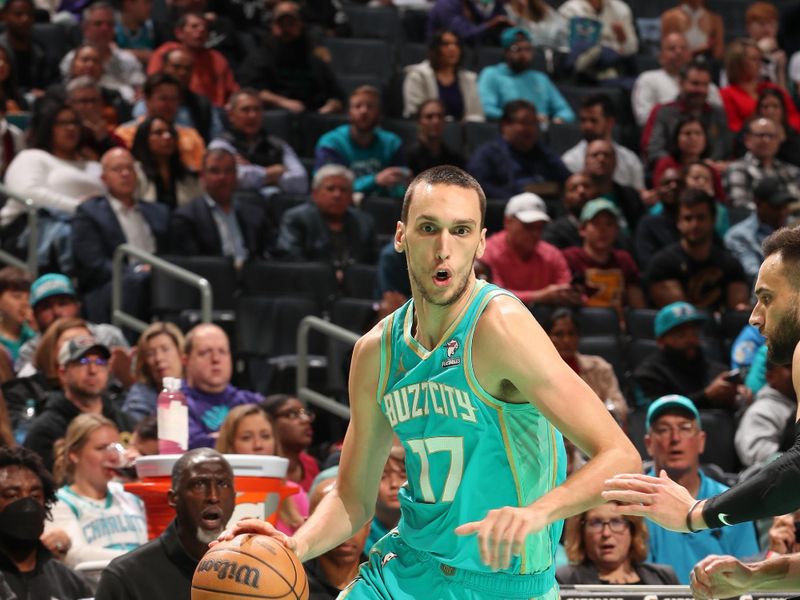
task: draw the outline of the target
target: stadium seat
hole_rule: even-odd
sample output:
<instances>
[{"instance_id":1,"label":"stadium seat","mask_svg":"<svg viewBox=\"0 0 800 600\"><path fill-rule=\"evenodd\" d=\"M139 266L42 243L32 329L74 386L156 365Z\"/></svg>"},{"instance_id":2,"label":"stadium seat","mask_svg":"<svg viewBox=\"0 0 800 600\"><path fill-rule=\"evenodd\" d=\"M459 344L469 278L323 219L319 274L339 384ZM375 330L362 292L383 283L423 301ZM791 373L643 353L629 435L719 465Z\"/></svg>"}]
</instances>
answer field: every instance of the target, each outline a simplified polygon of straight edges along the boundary
<instances>
[{"instance_id":1,"label":"stadium seat","mask_svg":"<svg viewBox=\"0 0 800 600\"><path fill-rule=\"evenodd\" d=\"M361 6L344 3L343 8L352 29L352 37L359 38L381 39L394 42L400 37L402 28L401 21L398 11L394 6Z\"/></svg>"},{"instance_id":2,"label":"stadium seat","mask_svg":"<svg viewBox=\"0 0 800 600\"><path fill-rule=\"evenodd\" d=\"M655 340L654 327L655 317L658 311L655 309L638 309L630 308L625 311L626 331L632 338L636 339Z\"/></svg>"},{"instance_id":3,"label":"stadium seat","mask_svg":"<svg viewBox=\"0 0 800 600\"><path fill-rule=\"evenodd\" d=\"M610 363L614 369L615 374L621 387L625 380L625 360L619 340L612 336L580 336L578 351L583 354L600 356Z\"/></svg>"},{"instance_id":4,"label":"stadium seat","mask_svg":"<svg viewBox=\"0 0 800 600\"><path fill-rule=\"evenodd\" d=\"M417 142L417 129L416 122L410 120L400 119L385 119L381 122L383 128L396 134L400 137L403 143L403 147L407 150Z\"/></svg>"},{"instance_id":5,"label":"stadium seat","mask_svg":"<svg viewBox=\"0 0 800 600\"><path fill-rule=\"evenodd\" d=\"M491 234L497 232L502 231L504 226L504 214L505 208L508 202L507 199L495 198L487 198L486 205L485 226L487 230L487 234Z\"/></svg>"},{"instance_id":6,"label":"stadium seat","mask_svg":"<svg viewBox=\"0 0 800 600\"><path fill-rule=\"evenodd\" d=\"M617 311L611 308L597 307L583 307L575 313L577 325L581 337L609 336L618 339L620 335L619 319Z\"/></svg>"},{"instance_id":7,"label":"stadium seat","mask_svg":"<svg viewBox=\"0 0 800 600\"><path fill-rule=\"evenodd\" d=\"M720 332L723 341L729 344L737 337L748 323L751 313L750 311L726 311L721 314L720 325Z\"/></svg>"},{"instance_id":8,"label":"stadium seat","mask_svg":"<svg viewBox=\"0 0 800 600\"><path fill-rule=\"evenodd\" d=\"M466 122L463 126L467 153L472 154L476 147L493 140L499 136L499 127L497 123L481 122Z\"/></svg>"},{"instance_id":9,"label":"stadium seat","mask_svg":"<svg viewBox=\"0 0 800 600\"><path fill-rule=\"evenodd\" d=\"M320 114L315 112L307 111L300 116L299 125L299 137L300 143L296 149L301 156L310 157L314 157L314 152L318 139L325 133L343 124L348 123L348 118L346 114Z\"/></svg>"},{"instance_id":10,"label":"stadium seat","mask_svg":"<svg viewBox=\"0 0 800 600\"><path fill-rule=\"evenodd\" d=\"M397 198L387 198L371 196L367 196L362 201L360 205L361 210L372 216L375 223L375 227L376 233L383 234L393 234L396 230L396 223L400 219L402 206L402 200Z\"/></svg>"},{"instance_id":11,"label":"stadium seat","mask_svg":"<svg viewBox=\"0 0 800 600\"><path fill-rule=\"evenodd\" d=\"M237 273L230 258L211 256L163 256L165 260L199 275L207 279L211 286L213 297L213 307L215 311L233 310L235 292L237 288ZM151 277L151 310L156 315L177 314L187 310L200 311L200 294L197 289L170 276L158 269L153 269Z\"/></svg>"},{"instance_id":12,"label":"stadium seat","mask_svg":"<svg viewBox=\"0 0 800 600\"><path fill-rule=\"evenodd\" d=\"M57 65L68 52L78 46L82 38L80 27L77 23L34 23L33 28L32 35L34 42L39 44L44 50L49 61Z\"/></svg>"},{"instance_id":13,"label":"stadium seat","mask_svg":"<svg viewBox=\"0 0 800 600\"><path fill-rule=\"evenodd\" d=\"M360 298L343 297L336 300L332 306L331 313L331 322L360 335L364 334L375 322L376 317L375 304L372 300Z\"/></svg>"},{"instance_id":14,"label":"stadium seat","mask_svg":"<svg viewBox=\"0 0 800 600\"><path fill-rule=\"evenodd\" d=\"M268 204L268 208L275 223L279 224L283 215L287 210L306 203L312 201L310 196L302 194L297 194L279 193L270 197Z\"/></svg>"},{"instance_id":15,"label":"stadium seat","mask_svg":"<svg viewBox=\"0 0 800 600\"><path fill-rule=\"evenodd\" d=\"M331 54L331 66L337 77L341 75L369 75L380 81L386 81L391 74L394 63L394 49L392 45L384 40L335 38L327 38L324 43Z\"/></svg>"},{"instance_id":16,"label":"stadium seat","mask_svg":"<svg viewBox=\"0 0 800 600\"><path fill-rule=\"evenodd\" d=\"M346 267L344 271L343 288L343 295L347 297L372 300L375 296L375 292L377 284L377 267L373 265L361 264L351 264Z\"/></svg>"},{"instance_id":17,"label":"stadium seat","mask_svg":"<svg viewBox=\"0 0 800 600\"><path fill-rule=\"evenodd\" d=\"M269 134L276 136L290 144L293 142L291 115L288 111L280 110L265 110L263 113L263 126Z\"/></svg>"},{"instance_id":18,"label":"stadium seat","mask_svg":"<svg viewBox=\"0 0 800 600\"><path fill-rule=\"evenodd\" d=\"M550 123L546 135L546 143L554 153L560 156L570 149L582 140L583 136L577 123Z\"/></svg>"},{"instance_id":19,"label":"stadium seat","mask_svg":"<svg viewBox=\"0 0 800 600\"><path fill-rule=\"evenodd\" d=\"M323 262L259 261L253 261L246 264L242 272L243 293L248 296L297 296L309 299L315 303L318 312L323 311L338 293L338 284L334 268L331 264Z\"/></svg>"},{"instance_id":20,"label":"stadium seat","mask_svg":"<svg viewBox=\"0 0 800 600\"><path fill-rule=\"evenodd\" d=\"M428 55L428 47L426 43L406 42L398 50L397 68L402 72L403 68L410 65L417 64L427 59Z\"/></svg>"},{"instance_id":21,"label":"stadium seat","mask_svg":"<svg viewBox=\"0 0 800 600\"><path fill-rule=\"evenodd\" d=\"M407 42L426 43L426 33L429 7L423 7L425 8L415 9L411 7L404 9L401 17L402 27L402 34Z\"/></svg>"}]
</instances>

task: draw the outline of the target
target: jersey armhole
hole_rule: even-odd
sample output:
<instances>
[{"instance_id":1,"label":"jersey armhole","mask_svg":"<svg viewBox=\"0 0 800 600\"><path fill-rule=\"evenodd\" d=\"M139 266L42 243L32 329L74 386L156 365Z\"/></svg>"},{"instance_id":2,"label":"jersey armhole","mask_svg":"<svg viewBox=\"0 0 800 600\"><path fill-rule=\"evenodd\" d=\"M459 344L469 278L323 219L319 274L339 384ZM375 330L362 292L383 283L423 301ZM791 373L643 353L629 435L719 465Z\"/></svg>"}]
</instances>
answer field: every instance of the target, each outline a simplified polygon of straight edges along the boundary
<instances>
[{"instance_id":1,"label":"jersey armhole","mask_svg":"<svg viewBox=\"0 0 800 600\"><path fill-rule=\"evenodd\" d=\"M392 357L392 332L395 313L393 313L384 320L383 329L381 333L380 352L380 366L379 377L376 396L376 402L380 405L386 389Z\"/></svg>"}]
</instances>

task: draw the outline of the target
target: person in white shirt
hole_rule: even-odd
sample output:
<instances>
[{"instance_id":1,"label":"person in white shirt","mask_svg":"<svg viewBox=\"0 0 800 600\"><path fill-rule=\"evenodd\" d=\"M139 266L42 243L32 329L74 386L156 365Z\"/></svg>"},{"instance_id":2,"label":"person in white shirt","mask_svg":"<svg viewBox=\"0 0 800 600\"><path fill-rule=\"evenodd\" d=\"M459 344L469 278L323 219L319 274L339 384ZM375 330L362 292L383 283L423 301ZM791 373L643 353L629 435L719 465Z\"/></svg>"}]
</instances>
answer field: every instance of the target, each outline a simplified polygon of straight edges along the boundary
<instances>
[{"instance_id":1,"label":"person in white shirt","mask_svg":"<svg viewBox=\"0 0 800 600\"><path fill-rule=\"evenodd\" d=\"M631 56L638 51L639 44L634 25L632 12L629 6L621 0L568 0L558 8L560 14L568 20L577 17L591 18L601 22L600 45L609 48L624 57Z\"/></svg>"},{"instance_id":2,"label":"person in white shirt","mask_svg":"<svg viewBox=\"0 0 800 600\"><path fill-rule=\"evenodd\" d=\"M653 108L657 105L675 100L680 92L679 78L681 69L691 62L692 56L686 38L682 33L674 32L662 37L659 56L660 69L645 71L637 78L633 88L631 100L636 122L640 127L644 126ZM717 86L712 82L709 87L707 101L711 104L722 106L722 100Z\"/></svg>"}]
</instances>

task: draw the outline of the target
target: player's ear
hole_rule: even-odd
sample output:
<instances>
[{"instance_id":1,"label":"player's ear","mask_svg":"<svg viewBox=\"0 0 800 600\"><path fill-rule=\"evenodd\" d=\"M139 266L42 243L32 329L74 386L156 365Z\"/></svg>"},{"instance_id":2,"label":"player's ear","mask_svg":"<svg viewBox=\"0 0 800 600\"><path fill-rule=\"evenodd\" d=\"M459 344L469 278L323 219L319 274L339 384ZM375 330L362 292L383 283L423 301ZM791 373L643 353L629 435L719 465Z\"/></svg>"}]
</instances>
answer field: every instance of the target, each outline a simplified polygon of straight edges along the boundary
<instances>
[{"instance_id":1,"label":"player's ear","mask_svg":"<svg viewBox=\"0 0 800 600\"><path fill-rule=\"evenodd\" d=\"M484 254L486 242L486 232L487 232L486 228L482 228L480 232L480 240L478 246L476 250L475 258L481 258Z\"/></svg>"},{"instance_id":2,"label":"player's ear","mask_svg":"<svg viewBox=\"0 0 800 600\"><path fill-rule=\"evenodd\" d=\"M402 254L405 250L405 224L401 221L397 221L396 229L393 241L395 251Z\"/></svg>"}]
</instances>

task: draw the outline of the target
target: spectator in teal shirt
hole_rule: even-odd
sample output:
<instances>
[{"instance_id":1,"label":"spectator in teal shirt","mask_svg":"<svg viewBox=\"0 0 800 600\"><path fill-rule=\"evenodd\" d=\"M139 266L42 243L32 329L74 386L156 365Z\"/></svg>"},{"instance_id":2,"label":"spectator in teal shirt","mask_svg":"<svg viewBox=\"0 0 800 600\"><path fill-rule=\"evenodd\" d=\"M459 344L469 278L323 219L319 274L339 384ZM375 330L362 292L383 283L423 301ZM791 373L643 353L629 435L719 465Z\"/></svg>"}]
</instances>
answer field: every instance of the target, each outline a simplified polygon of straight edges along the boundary
<instances>
[{"instance_id":1,"label":"spectator in teal shirt","mask_svg":"<svg viewBox=\"0 0 800 600\"><path fill-rule=\"evenodd\" d=\"M349 123L339 126L320 137L315 150L315 170L327 164L340 164L351 170L355 176L353 191L368 195L402 198L411 177L411 171L407 166L401 140L397 135L378 127L380 116L380 93L375 87L366 85L354 89L349 99Z\"/></svg>"},{"instance_id":2,"label":"spectator in teal shirt","mask_svg":"<svg viewBox=\"0 0 800 600\"><path fill-rule=\"evenodd\" d=\"M13 362L18 357L20 346L36 335L28 323L32 316L32 309L29 302L30 296L30 289L33 279L29 273L16 267L8 267L0 269L0 342L8 351Z\"/></svg>"}]
</instances>

